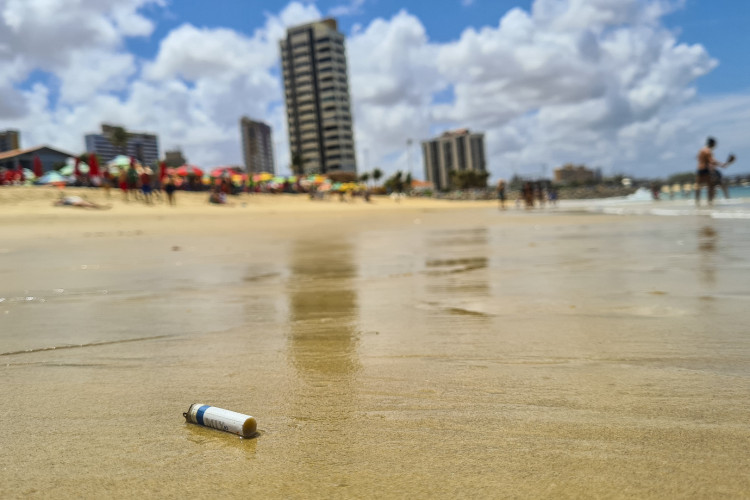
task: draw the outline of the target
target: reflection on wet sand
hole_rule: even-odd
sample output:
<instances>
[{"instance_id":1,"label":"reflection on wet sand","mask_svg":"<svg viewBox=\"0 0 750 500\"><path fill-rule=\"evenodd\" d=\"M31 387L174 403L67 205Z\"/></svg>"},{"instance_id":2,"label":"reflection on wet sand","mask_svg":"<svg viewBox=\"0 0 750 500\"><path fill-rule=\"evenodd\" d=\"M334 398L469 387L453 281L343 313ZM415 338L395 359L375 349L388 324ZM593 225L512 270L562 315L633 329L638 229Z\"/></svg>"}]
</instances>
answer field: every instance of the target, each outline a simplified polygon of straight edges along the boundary
<instances>
[{"instance_id":1,"label":"reflection on wet sand","mask_svg":"<svg viewBox=\"0 0 750 500\"><path fill-rule=\"evenodd\" d=\"M330 243L300 240L294 244L291 252L290 273L287 288L290 310L290 358L301 376L305 378L320 376L324 378L351 373L357 367L356 354L357 341L356 324L358 313L357 294L354 288L354 279L357 274L351 243L342 239Z\"/></svg>"},{"instance_id":2,"label":"reflection on wet sand","mask_svg":"<svg viewBox=\"0 0 750 500\"><path fill-rule=\"evenodd\" d=\"M700 264L699 268L701 281L706 285L715 285L716 281L716 271L715 254L717 249L718 239L718 233L714 227L710 226L703 226L698 231L697 239L698 241L699 260Z\"/></svg>"},{"instance_id":3,"label":"reflection on wet sand","mask_svg":"<svg viewBox=\"0 0 750 500\"><path fill-rule=\"evenodd\" d=\"M488 250L489 246L487 228L482 227L465 230L435 231L427 234L425 240L425 246L427 253L424 264L426 269L425 274L433 278L428 281L428 292L462 298L485 297L489 295ZM459 314L461 308L454 308Z\"/></svg>"}]
</instances>

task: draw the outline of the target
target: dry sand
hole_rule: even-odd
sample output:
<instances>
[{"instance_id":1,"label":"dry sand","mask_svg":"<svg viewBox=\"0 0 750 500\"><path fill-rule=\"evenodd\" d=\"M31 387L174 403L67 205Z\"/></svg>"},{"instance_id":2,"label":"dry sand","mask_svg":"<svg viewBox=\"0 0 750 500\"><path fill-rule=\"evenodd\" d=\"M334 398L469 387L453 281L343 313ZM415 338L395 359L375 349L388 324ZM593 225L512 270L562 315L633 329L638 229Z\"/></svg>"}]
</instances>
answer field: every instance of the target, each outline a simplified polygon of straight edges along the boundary
<instances>
[{"instance_id":1,"label":"dry sand","mask_svg":"<svg viewBox=\"0 0 750 500\"><path fill-rule=\"evenodd\" d=\"M374 203L313 202L294 196L243 196L231 206L209 206L204 195L178 194L178 207L126 204L113 192L110 211L51 206L55 188L0 188L0 399L2 407L0 483L3 497L181 497L198 494L243 498L750 498L750 426L750 340L747 334L750 230L736 222L695 217L657 218L497 211L495 203L376 199ZM198 401L256 416L260 436L246 439L184 423L182 412ZM66 190L104 203L103 192Z\"/></svg>"}]
</instances>

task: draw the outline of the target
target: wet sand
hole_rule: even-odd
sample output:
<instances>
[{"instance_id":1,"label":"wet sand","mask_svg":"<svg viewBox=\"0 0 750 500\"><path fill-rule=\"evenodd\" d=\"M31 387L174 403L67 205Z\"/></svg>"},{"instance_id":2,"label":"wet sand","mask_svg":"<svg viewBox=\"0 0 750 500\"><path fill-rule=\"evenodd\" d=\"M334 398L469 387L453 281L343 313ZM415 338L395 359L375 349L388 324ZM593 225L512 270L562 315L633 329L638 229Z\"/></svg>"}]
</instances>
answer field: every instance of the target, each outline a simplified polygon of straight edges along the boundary
<instances>
[{"instance_id":1,"label":"wet sand","mask_svg":"<svg viewBox=\"0 0 750 500\"><path fill-rule=\"evenodd\" d=\"M239 498L474 498L584 497L593 498L747 498L750 494L750 338L747 333L750 230L742 222L701 217L637 217L497 211L496 204L377 199L374 204L322 202L290 197L239 198L233 207L207 206L203 196L183 196L178 207L127 205L113 195L111 211L91 211L50 205L49 190L0 190L0 397L2 408L0 482L4 497L176 497L200 493ZM256 416L260 434L248 440L185 423L181 414L198 401Z\"/></svg>"}]
</instances>

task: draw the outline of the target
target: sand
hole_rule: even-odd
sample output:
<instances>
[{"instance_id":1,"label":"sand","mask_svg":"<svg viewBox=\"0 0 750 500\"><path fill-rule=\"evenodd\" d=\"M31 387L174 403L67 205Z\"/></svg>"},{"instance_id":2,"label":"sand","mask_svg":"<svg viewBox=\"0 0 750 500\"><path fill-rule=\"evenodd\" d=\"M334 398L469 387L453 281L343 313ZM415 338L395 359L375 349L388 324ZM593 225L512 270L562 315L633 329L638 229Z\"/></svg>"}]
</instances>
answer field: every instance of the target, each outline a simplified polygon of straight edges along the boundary
<instances>
[{"instance_id":1,"label":"sand","mask_svg":"<svg viewBox=\"0 0 750 500\"><path fill-rule=\"evenodd\" d=\"M2 416L0 439L5 458L0 470L3 497L181 497L198 494L224 497L293 498L747 498L750 494L750 425L750 339L747 335L750 231L739 221L692 217L627 217L553 212L498 211L495 203L376 199L373 203L314 202L295 196L242 196L231 206L208 206L204 195L178 193L178 207L124 203L113 193L108 211L52 206L55 188L0 188L0 356ZM181 414L198 401L255 416L260 435L246 439L185 423ZM105 203L103 192L67 190Z\"/></svg>"}]
</instances>

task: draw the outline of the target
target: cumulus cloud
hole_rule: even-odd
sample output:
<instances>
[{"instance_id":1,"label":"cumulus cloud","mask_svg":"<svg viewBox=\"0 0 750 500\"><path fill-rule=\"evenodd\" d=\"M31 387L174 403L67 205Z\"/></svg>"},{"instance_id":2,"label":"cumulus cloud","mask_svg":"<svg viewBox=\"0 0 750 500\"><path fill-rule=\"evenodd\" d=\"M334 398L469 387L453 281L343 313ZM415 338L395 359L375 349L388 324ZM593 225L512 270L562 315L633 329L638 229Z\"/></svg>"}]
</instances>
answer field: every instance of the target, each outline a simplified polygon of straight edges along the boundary
<instances>
[{"instance_id":1,"label":"cumulus cloud","mask_svg":"<svg viewBox=\"0 0 750 500\"><path fill-rule=\"evenodd\" d=\"M653 167L653 147L634 146L623 139L633 130L676 129L667 125L670 110L688 103L695 94L693 83L717 64L700 45L679 44L674 34L661 24L660 17L677 6L669 2L630 0L536 0L530 12L514 8L502 18L497 26L466 30L457 41L442 46L438 60L440 71L455 87L456 101L434 108L436 119L463 124L489 132L488 136L500 142L488 145L491 169L497 174L508 175L509 170L538 170L538 165L557 165L570 161L625 168L622 158L630 158L629 168L643 174ZM511 142L521 147L506 151L498 145Z\"/></svg>"},{"instance_id":2,"label":"cumulus cloud","mask_svg":"<svg viewBox=\"0 0 750 500\"><path fill-rule=\"evenodd\" d=\"M387 167L407 169L405 149L407 140L428 136L430 128L430 106L433 95L447 86L434 63L439 49L437 45L430 43L425 29L419 19L405 11L401 11L389 20L377 19L348 40L348 52L351 92L353 101L357 146L361 155L360 160L363 170L372 167L361 162L370 160L373 165L388 157L397 156L394 164Z\"/></svg>"}]
</instances>

